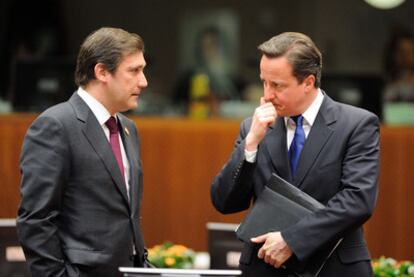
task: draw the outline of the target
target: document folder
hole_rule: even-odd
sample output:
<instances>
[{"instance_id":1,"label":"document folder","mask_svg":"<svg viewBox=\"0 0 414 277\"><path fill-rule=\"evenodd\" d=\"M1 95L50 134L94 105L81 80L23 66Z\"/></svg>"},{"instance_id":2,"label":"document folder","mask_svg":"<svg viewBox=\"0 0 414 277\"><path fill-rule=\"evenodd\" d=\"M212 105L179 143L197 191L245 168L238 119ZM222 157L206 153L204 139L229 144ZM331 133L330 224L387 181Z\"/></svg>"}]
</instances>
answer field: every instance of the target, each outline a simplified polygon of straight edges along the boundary
<instances>
[{"instance_id":1,"label":"document folder","mask_svg":"<svg viewBox=\"0 0 414 277\"><path fill-rule=\"evenodd\" d=\"M250 243L250 238L262 235L269 232L280 231L296 223L302 218L325 206L307 194L273 173L267 185L258 197L251 209L236 231L238 238L245 242Z\"/></svg>"},{"instance_id":2,"label":"document folder","mask_svg":"<svg viewBox=\"0 0 414 277\"><path fill-rule=\"evenodd\" d=\"M267 184L256 200L253 206L248 213L239 226L236 231L237 237L241 240L252 245L251 238L271 232L280 231L296 223L302 218L311 214L319 209L323 209L324 205L277 175L273 173ZM311 266L312 269L300 273L296 273L297 276L317 276L320 272L327 260L338 246L342 240L341 238L331 249L324 254L322 252L322 257L318 263Z\"/></svg>"}]
</instances>

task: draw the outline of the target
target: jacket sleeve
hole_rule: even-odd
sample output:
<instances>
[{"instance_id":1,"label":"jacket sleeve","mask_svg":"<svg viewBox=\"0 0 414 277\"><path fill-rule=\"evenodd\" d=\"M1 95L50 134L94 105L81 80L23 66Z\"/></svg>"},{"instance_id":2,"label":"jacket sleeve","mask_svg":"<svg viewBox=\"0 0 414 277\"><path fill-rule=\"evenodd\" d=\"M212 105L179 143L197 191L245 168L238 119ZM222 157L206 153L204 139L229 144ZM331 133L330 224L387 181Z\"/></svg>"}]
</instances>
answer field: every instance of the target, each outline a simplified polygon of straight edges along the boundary
<instances>
[{"instance_id":1,"label":"jacket sleeve","mask_svg":"<svg viewBox=\"0 0 414 277\"><path fill-rule=\"evenodd\" d=\"M65 267L56 219L58 219L65 178L68 174L69 153L63 127L59 121L42 115L30 127L24 140L20 159L21 177L21 202L18 210L17 225L18 235L33 277L65 276Z\"/></svg>"},{"instance_id":2,"label":"jacket sleeve","mask_svg":"<svg viewBox=\"0 0 414 277\"><path fill-rule=\"evenodd\" d=\"M326 207L302 219L296 224L282 231L282 236L295 254L299 260L303 261L307 259L318 250L332 242L336 241L345 236L366 222L372 214L376 203L378 190L379 160L379 122L377 117L369 113L364 116L355 126L347 141L344 154L340 179L341 189L327 202Z\"/></svg>"},{"instance_id":3,"label":"jacket sleeve","mask_svg":"<svg viewBox=\"0 0 414 277\"><path fill-rule=\"evenodd\" d=\"M253 173L256 163L250 163L246 161L244 152L245 144L244 140L249 130L250 126L248 120L241 123L240 133L236 141L235 146L230 158L221 171L215 178L211 187L211 198L214 206L220 213L232 213L241 211L249 208L253 195Z\"/></svg>"}]
</instances>

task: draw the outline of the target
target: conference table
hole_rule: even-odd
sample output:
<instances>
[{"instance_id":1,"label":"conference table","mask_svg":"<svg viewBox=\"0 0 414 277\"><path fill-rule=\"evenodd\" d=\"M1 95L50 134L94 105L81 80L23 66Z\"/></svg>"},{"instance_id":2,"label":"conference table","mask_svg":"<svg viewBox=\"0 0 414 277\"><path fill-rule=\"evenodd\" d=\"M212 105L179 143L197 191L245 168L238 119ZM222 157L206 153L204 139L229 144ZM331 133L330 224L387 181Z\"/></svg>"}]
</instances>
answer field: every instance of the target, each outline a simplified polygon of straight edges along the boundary
<instances>
[{"instance_id":1,"label":"conference table","mask_svg":"<svg viewBox=\"0 0 414 277\"><path fill-rule=\"evenodd\" d=\"M230 155L239 130L240 120L215 118L207 120L195 120L184 118L141 117L131 114L130 118L136 122L141 139L143 165L144 169L144 192L142 214L142 221L146 243L148 247L167 241L183 244L199 251L207 251L207 235L206 222L240 223L246 212L229 215L223 215L214 210L210 200L210 184ZM381 128L381 159L380 192L375 213L365 226L366 238L373 257L384 255L400 259L414 260L414 200L414 187L412 183L414 179L414 126L383 126ZM38 114L21 113L0 115L0 218L16 218L19 195L19 154L26 130Z\"/></svg>"}]
</instances>

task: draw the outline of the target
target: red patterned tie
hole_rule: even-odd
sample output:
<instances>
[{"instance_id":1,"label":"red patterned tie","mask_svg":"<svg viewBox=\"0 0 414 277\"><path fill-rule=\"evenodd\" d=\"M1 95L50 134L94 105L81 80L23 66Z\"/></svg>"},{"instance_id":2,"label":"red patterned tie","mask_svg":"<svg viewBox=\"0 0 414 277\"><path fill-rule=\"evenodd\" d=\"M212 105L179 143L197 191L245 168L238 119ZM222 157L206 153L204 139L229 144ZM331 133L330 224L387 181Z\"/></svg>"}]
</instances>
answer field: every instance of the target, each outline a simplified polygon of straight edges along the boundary
<instances>
[{"instance_id":1,"label":"red patterned tie","mask_svg":"<svg viewBox=\"0 0 414 277\"><path fill-rule=\"evenodd\" d=\"M124 180L124 168L123 164L121 151L119 137L119 131L118 126L116 120L112 115L105 124L108 128L110 132L110 143L114 154L121 172L121 174Z\"/></svg>"}]
</instances>

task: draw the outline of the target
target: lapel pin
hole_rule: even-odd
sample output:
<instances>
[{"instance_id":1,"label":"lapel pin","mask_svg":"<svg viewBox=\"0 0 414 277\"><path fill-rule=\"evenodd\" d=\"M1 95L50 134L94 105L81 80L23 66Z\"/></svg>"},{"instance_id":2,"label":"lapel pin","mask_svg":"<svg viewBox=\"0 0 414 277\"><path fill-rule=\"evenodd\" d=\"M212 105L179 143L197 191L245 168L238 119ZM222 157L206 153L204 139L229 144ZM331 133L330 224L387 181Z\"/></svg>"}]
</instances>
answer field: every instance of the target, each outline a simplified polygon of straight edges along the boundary
<instances>
[{"instance_id":1,"label":"lapel pin","mask_svg":"<svg viewBox=\"0 0 414 277\"><path fill-rule=\"evenodd\" d=\"M124 130L127 136L131 135L130 134L129 131L127 127L125 127Z\"/></svg>"}]
</instances>

